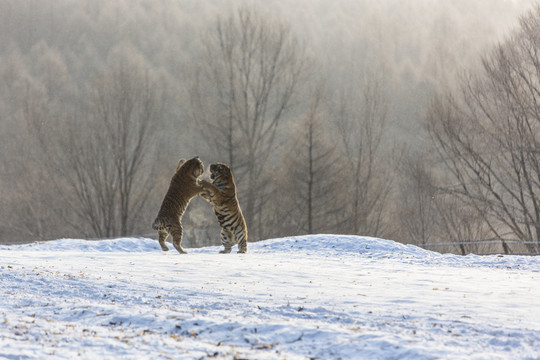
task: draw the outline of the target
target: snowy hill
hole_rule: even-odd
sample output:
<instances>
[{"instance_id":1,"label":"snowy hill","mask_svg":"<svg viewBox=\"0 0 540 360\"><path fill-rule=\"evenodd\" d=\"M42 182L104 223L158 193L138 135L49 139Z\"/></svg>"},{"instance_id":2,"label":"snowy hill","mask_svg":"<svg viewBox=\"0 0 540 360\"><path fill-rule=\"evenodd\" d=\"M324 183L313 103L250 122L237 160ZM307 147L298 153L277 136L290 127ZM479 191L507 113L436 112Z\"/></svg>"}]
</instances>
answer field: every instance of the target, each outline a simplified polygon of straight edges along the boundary
<instances>
[{"instance_id":1,"label":"snowy hill","mask_svg":"<svg viewBox=\"0 0 540 360\"><path fill-rule=\"evenodd\" d=\"M469 256L443 255L387 240L351 236L315 235L270 240L248 244L248 254L218 254L219 246L188 250L189 254L163 253L155 240L130 238L96 241L67 239L41 243L0 247L0 359L49 358L197 359L202 358L292 359L540 359L540 258L515 256Z\"/></svg>"}]
</instances>

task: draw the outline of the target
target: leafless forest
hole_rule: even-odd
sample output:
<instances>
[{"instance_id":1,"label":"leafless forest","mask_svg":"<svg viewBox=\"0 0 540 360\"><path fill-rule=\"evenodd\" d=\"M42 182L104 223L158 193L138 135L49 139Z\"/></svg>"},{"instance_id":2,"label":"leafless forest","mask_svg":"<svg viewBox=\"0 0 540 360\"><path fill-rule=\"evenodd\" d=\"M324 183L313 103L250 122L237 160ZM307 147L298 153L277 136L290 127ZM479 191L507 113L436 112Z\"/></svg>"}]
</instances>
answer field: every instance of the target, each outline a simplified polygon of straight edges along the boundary
<instances>
[{"instance_id":1,"label":"leafless forest","mask_svg":"<svg viewBox=\"0 0 540 360\"><path fill-rule=\"evenodd\" d=\"M538 253L540 236L540 11L532 1L486 0L435 1L431 0L344 0L260 1L138 0L7 0L0 2L0 192L1 206L0 243L7 243L65 238L98 238L152 234L151 226L179 158L199 155L206 165L219 160L231 165L237 181L239 199L248 224L251 241L281 236L314 233L341 233L383 237L436 250L463 253ZM219 229L210 206L197 197L183 218L185 246L218 244Z\"/></svg>"}]
</instances>

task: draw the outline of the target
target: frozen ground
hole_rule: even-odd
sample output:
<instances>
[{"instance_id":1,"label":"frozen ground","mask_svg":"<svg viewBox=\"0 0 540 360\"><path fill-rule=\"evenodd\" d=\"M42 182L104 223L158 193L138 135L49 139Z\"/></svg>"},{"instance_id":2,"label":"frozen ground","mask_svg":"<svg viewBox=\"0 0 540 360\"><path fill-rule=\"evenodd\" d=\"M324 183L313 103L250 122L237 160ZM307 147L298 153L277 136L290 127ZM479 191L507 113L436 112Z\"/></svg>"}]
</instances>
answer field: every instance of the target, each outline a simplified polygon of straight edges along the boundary
<instances>
[{"instance_id":1,"label":"frozen ground","mask_svg":"<svg viewBox=\"0 0 540 360\"><path fill-rule=\"evenodd\" d=\"M540 359L540 258L513 256L467 256L443 255L385 240L350 236L317 235L269 240L248 245L248 254L217 254L219 247L192 249L188 255L161 252L156 240L131 238L102 241L60 240L44 243L0 247L0 359L86 358L159 359L237 358L256 359Z\"/></svg>"}]
</instances>

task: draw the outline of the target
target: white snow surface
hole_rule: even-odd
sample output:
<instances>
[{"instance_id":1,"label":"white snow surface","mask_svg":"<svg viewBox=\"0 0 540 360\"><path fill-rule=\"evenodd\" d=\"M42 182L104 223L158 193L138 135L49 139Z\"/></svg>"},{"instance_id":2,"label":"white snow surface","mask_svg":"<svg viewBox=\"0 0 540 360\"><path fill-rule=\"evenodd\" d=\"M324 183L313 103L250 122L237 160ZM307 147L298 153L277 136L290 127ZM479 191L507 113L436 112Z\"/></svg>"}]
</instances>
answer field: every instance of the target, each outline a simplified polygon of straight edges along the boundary
<instances>
[{"instance_id":1,"label":"white snow surface","mask_svg":"<svg viewBox=\"0 0 540 360\"><path fill-rule=\"evenodd\" d=\"M444 255L387 240L357 236L313 235L268 240L248 244L248 254L218 254L219 246L188 250L190 254L180 255L173 249L163 253L154 239L138 238L92 241L69 239L23 245L0 246L0 359L168 359L233 359L540 359L540 258L519 256L470 256Z\"/></svg>"}]
</instances>

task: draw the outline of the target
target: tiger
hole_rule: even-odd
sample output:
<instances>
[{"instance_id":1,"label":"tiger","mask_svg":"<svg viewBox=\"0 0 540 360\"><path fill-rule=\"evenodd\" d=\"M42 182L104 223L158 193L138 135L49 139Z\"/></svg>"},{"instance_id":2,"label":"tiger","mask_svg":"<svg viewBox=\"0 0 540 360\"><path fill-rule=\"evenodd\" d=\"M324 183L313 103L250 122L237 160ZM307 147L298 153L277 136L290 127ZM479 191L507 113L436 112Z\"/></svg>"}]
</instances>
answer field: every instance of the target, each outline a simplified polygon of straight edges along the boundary
<instances>
[{"instance_id":1,"label":"tiger","mask_svg":"<svg viewBox=\"0 0 540 360\"><path fill-rule=\"evenodd\" d=\"M204 173L204 167L202 162L198 156L188 160L180 159L177 166L175 173L171 180L169 188L164 198L158 214L152 225L153 229L158 231L158 240L162 250L167 252L169 249L164 241L171 235L173 244L177 251L182 254L188 253L182 248L181 244L183 233L181 218L192 198L196 196L202 191L202 187L198 183L198 177Z\"/></svg>"},{"instance_id":2,"label":"tiger","mask_svg":"<svg viewBox=\"0 0 540 360\"><path fill-rule=\"evenodd\" d=\"M224 249L219 253L230 253L234 245L238 244L238 253L247 253L247 241L248 235L246 223L237 199L236 187L233 175L228 165L221 163L215 163L210 166L211 177L212 182L202 179L199 182L203 190L199 195L212 205L216 216L221 227L220 239Z\"/></svg>"}]
</instances>

